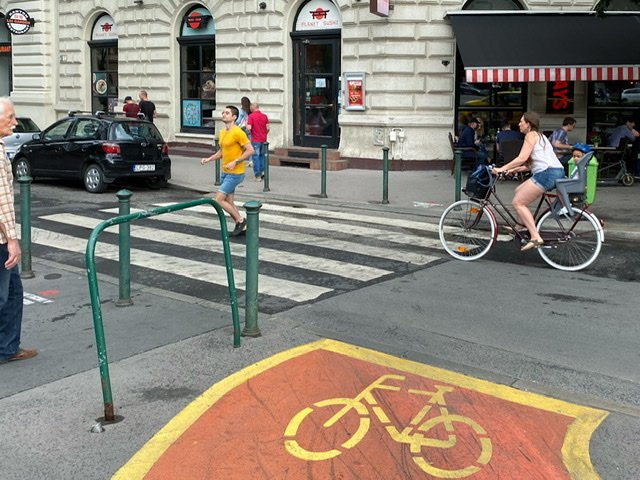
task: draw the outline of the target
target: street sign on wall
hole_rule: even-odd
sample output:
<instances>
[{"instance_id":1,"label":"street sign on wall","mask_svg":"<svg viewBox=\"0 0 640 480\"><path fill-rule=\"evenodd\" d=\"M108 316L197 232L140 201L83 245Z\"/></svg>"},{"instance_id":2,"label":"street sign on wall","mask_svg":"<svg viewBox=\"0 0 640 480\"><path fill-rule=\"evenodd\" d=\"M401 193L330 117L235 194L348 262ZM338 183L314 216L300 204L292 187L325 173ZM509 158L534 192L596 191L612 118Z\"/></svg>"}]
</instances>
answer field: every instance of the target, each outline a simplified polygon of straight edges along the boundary
<instances>
[{"instance_id":1,"label":"street sign on wall","mask_svg":"<svg viewBox=\"0 0 640 480\"><path fill-rule=\"evenodd\" d=\"M8 11L6 15L5 21L8 29L12 34L19 35L27 33L34 24L34 20L31 18L27 12L21 9L13 9Z\"/></svg>"}]
</instances>

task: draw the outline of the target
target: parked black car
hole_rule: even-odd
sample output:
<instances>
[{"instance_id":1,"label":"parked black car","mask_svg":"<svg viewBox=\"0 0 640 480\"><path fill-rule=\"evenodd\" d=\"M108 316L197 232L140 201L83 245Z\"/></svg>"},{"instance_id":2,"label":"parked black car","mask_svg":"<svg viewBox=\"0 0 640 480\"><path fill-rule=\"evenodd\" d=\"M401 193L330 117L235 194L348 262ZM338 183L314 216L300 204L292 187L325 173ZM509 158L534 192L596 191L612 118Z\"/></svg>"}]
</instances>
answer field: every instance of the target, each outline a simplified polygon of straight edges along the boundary
<instances>
[{"instance_id":1,"label":"parked black car","mask_svg":"<svg viewBox=\"0 0 640 480\"><path fill-rule=\"evenodd\" d=\"M72 178L82 179L86 190L92 193L99 193L105 190L108 184L120 179L141 177L163 187L171 177L171 161L168 155L168 146L153 123L143 120L99 112L94 115L76 112L69 112L69 116L56 122L38 134L33 134L33 140L25 143L13 158L14 174L18 176Z\"/></svg>"}]
</instances>

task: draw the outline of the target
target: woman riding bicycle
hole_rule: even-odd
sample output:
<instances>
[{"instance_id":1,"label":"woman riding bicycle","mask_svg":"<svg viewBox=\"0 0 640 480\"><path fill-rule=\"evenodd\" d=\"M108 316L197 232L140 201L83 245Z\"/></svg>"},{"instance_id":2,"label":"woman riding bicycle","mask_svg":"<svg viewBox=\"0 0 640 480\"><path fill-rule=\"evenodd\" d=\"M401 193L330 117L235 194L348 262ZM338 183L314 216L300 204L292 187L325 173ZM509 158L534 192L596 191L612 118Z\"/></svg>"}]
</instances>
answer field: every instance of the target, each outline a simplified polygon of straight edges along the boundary
<instances>
[{"instance_id":1,"label":"woman riding bicycle","mask_svg":"<svg viewBox=\"0 0 640 480\"><path fill-rule=\"evenodd\" d=\"M558 159L549 140L539 131L540 117L536 112L525 112L519 123L520 132L525 135L524 143L518 156L501 167L493 168L492 173L497 174L501 173L508 174L530 169L533 176L516 187L515 193L512 203L521 224L526 227L530 234L530 241L522 247L520 251L525 251L542 246L544 242L536 227L533 215L529 208L530 204L543 195L545 191L552 190L555 186L556 179L565 177L564 168ZM527 168L525 164L531 159L531 166Z\"/></svg>"}]
</instances>

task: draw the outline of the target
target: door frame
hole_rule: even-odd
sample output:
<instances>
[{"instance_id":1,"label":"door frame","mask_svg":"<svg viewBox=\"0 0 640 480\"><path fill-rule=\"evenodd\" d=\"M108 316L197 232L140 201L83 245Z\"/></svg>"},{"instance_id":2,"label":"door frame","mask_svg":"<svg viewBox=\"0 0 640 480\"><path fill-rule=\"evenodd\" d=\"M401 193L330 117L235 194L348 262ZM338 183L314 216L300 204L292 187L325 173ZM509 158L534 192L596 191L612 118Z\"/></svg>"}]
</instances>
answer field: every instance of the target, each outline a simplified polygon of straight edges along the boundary
<instances>
[{"instance_id":1,"label":"door frame","mask_svg":"<svg viewBox=\"0 0 640 480\"><path fill-rule=\"evenodd\" d=\"M293 56L292 72L293 76L293 100L292 104L293 114L293 133L294 145L305 147L319 147L326 144L328 148L338 148L340 140L340 130L338 119L340 102L338 100L341 90L340 80L341 76L341 29L321 31L303 31L291 33ZM314 73L304 71L302 66L306 65L305 46L313 42L325 44L329 43L333 45L334 51L332 66L332 80L331 84L333 89L333 114L330 120L334 126L329 136L313 136L305 134L306 111L305 78Z\"/></svg>"}]
</instances>

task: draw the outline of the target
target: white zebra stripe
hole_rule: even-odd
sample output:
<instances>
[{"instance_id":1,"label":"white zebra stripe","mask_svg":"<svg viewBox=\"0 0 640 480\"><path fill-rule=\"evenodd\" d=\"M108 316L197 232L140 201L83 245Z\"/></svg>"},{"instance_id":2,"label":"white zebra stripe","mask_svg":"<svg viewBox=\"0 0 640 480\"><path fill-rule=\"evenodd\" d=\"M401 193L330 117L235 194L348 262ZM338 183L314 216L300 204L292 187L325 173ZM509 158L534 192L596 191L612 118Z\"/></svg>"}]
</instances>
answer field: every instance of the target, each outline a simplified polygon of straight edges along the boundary
<instances>
[{"instance_id":1,"label":"white zebra stripe","mask_svg":"<svg viewBox=\"0 0 640 480\"><path fill-rule=\"evenodd\" d=\"M131 264L146 268L227 287L226 270L224 266L207 263L135 249L131 249ZM259 293L300 302L312 300L332 290L327 288L259 275L258 282ZM67 251L82 253L86 250L87 240L38 228L32 228L32 242ZM117 261L119 257L119 246L97 242L95 254L99 257ZM234 278L237 288L244 290L245 286L245 271L234 268Z\"/></svg>"},{"instance_id":2,"label":"white zebra stripe","mask_svg":"<svg viewBox=\"0 0 640 480\"><path fill-rule=\"evenodd\" d=\"M327 218L345 221L353 221L365 223L370 223L398 228L399 226L416 230L437 233L438 229L437 222L433 223L403 219L399 219L332 211L309 208L299 208L276 204L264 203L261 208L261 212L267 211L280 212L313 216L319 218ZM210 213L214 210L211 206L200 205L189 209L191 211ZM154 206L168 206L176 203L159 203ZM236 202L236 205L241 208L243 203ZM109 209L116 213L118 209ZM261 218L263 213L260 213Z\"/></svg>"},{"instance_id":3,"label":"white zebra stripe","mask_svg":"<svg viewBox=\"0 0 640 480\"><path fill-rule=\"evenodd\" d=\"M260 260L287 266L295 267L362 281L369 281L393 273L387 270L335 260L290 252L261 247L259 251ZM175 245L184 245L189 247L216 253L223 254L222 242L209 238L188 234L140 226L133 223L131 227L131 236ZM41 217L40 218L65 224L73 225L89 229L93 229L100 223L100 219L72 214L54 214ZM245 246L231 243L232 255L245 257ZM118 232L118 226L107 228L107 231ZM182 223L190 223L185 216L175 215L182 218Z\"/></svg>"},{"instance_id":4,"label":"white zebra stripe","mask_svg":"<svg viewBox=\"0 0 640 480\"><path fill-rule=\"evenodd\" d=\"M306 233L292 232L268 228L260 224L260 238L283 241L344 251L369 256L419 265L429 264L440 257L430 255L401 250L394 246L387 248L368 245L352 241L328 238ZM172 213L167 213L157 217L149 217L153 220L163 220L175 223L186 223L195 226L219 230L217 219L208 218ZM383 235L400 237L396 242L405 245L414 244L413 237L420 239L420 246L441 249L440 240L414 236L410 239L407 234L370 229L372 238L379 238ZM210 215L214 212L213 208L196 209ZM118 209L104 209L103 212L112 213L118 213ZM352 232L352 226L348 225L349 232ZM332 232L337 224L333 223ZM196 210L194 208L187 211Z\"/></svg>"}]
</instances>

